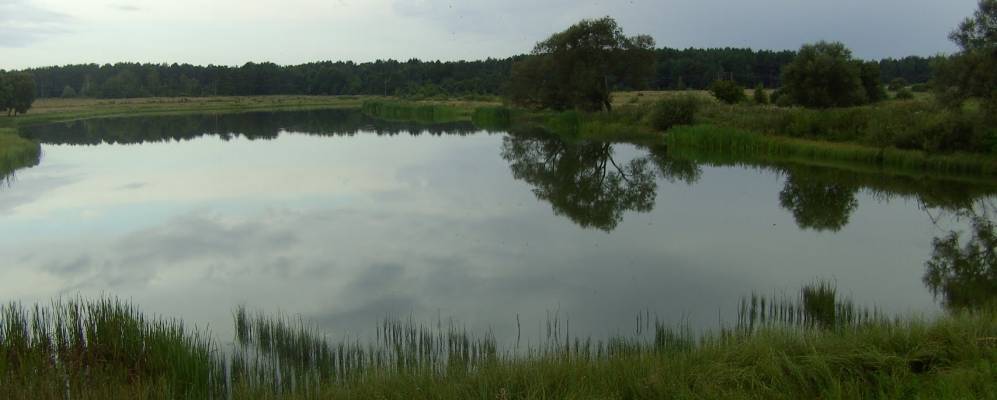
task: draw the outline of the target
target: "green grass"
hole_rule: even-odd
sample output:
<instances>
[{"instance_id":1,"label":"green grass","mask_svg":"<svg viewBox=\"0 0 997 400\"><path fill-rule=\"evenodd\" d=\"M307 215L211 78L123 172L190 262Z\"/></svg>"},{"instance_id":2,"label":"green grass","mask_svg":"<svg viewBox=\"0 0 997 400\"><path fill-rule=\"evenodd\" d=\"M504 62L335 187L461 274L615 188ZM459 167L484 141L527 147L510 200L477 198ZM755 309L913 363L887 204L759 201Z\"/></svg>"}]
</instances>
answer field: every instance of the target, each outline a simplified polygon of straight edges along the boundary
<instances>
[{"instance_id":1,"label":"green grass","mask_svg":"<svg viewBox=\"0 0 997 400\"><path fill-rule=\"evenodd\" d=\"M193 330L176 321L145 318L134 306L114 300L56 302L47 307L13 304L0 308L0 398L221 398L230 392L233 398L438 398L443 399L504 398L987 398L997 387L997 307L988 306L958 311L931 321L917 317L893 318L859 309L850 300L841 298L833 285L820 281L804 286L796 298L752 295L741 302L736 324L696 336L688 328L667 326L645 316L637 322L646 331L602 341L573 337L559 320L548 320L546 340L519 351L504 350L490 334L472 334L453 322L422 325L409 320L386 319L371 340L330 340L301 318L250 312L243 307L235 310L235 345L223 352L207 333Z\"/></svg>"},{"instance_id":2,"label":"green grass","mask_svg":"<svg viewBox=\"0 0 997 400\"><path fill-rule=\"evenodd\" d=\"M465 120L470 120L473 110L465 108L454 107L430 103L408 102L380 100L378 101L365 101L361 107L362 111L368 115L387 120L400 121L409 121L423 123L441 123Z\"/></svg>"},{"instance_id":3,"label":"green grass","mask_svg":"<svg viewBox=\"0 0 997 400\"><path fill-rule=\"evenodd\" d=\"M38 164L41 153L41 149L39 144L18 136L13 128L0 128L0 184L12 175L14 171L21 168L30 167Z\"/></svg>"},{"instance_id":4,"label":"green grass","mask_svg":"<svg viewBox=\"0 0 997 400\"><path fill-rule=\"evenodd\" d=\"M27 115L9 116L0 112L0 180L7 179L17 169L37 165L41 153L40 145L19 136L19 127L52 123L101 118L197 114L210 113L234 113L260 111L294 111L337 108L357 108L369 97L345 96L260 96L254 97L161 98L154 98L119 100L75 99L44 99L37 101Z\"/></svg>"},{"instance_id":5,"label":"green grass","mask_svg":"<svg viewBox=\"0 0 997 400\"><path fill-rule=\"evenodd\" d=\"M662 143L718 152L722 155L756 159L768 157L774 160L813 164L830 163L847 163L908 171L926 171L945 174L965 174L991 177L997 174L997 159L990 151L997 149L997 127L977 108L969 107L957 111L943 109L928 98L906 101L888 101L869 106L822 110L750 105L722 105L700 93L633 92L613 95L618 105L612 113L586 113L575 111L531 111L501 107L481 107L471 103L453 102L449 103L389 102L385 112L370 106L368 112L371 116L405 120L447 119L472 121L483 127L501 127L516 131L541 130L565 139L648 144ZM665 118L681 125L664 133L659 129L676 123L661 123L665 115L672 117L663 108L683 106L693 101L697 106L678 113L683 118ZM501 109L501 124L495 125L487 114ZM688 125L688 113L695 113L692 126Z\"/></svg>"},{"instance_id":6,"label":"green grass","mask_svg":"<svg viewBox=\"0 0 997 400\"><path fill-rule=\"evenodd\" d=\"M668 132L666 140L669 146L707 151L728 157L753 158L766 158L774 160L793 161L808 163L830 161L874 165L903 170L924 170L952 174L969 174L989 176L997 175L997 158L972 154L958 154L930 155L925 152L890 148L881 149L849 143L838 143L785 137L755 133L735 128L728 128L706 125L673 128Z\"/></svg>"},{"instance_id":7,"label":"green grass","mask_svg":"<svg viewBox=\"0 0 997 400\"><path fill-rule=\"evenodd\" d=\"M75 300L64 302L58 301L47 307L39 306L27 307L14 302L0 309L0 397L5 398L98 398L104 395L126 396L143 393L148 390L169 398L203 398L221 393L224 381L224 367L210 335L185 327L182 322L173 320L148 320L132 305L111 298L92 301Z\"/></svg>"},{"instance_id":8,"label":"green grass","mask_svg":"<svg viewBox=\"0 0 997 400\"><path fill-rule=\"evenodd\" d=\"M13 127L96 118L117 117L216 113L231 113L261 111L293 111L338 108L357 108L371 96L264 96L244 97L236 96L231 97L180 98L151 98L112 100L84 99L43 99L36 102L31 110L26 114L15 117L0 117L0 127L7 126Z\"/></svg>"}]
</instances>

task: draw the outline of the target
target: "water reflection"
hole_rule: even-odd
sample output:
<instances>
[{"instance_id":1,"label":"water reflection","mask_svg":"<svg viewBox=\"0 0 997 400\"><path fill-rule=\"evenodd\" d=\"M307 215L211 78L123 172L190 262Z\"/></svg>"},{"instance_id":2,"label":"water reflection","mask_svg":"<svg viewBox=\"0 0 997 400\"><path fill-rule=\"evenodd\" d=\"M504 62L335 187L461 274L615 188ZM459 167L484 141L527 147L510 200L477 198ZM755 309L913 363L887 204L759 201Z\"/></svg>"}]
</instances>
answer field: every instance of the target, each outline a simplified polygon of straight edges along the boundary
<instances>
[{"instance_id":1,"label":"water reflection","mask_svg":"<svg viewBox=\"0 0 997 400\"><path fill-rule=\"evenodd\" d=\"M961 232L953 231L942 237L935 238L932 243L933 249L931 259L925 263L926 269L923 280L935 297L941 297L944 305L952 309L977 307L993 303L997 296L997 233L993 222L984 215L969 215L971 222L971 235L963 242Z\"/></svg>"},{"instance_id":2,"label":"water reflection","mask_svg":"<svg viewBox=\"0 0 997 400\"><path fill-rule=\"evenodd\" d=\"M355 110L343 109L330 109L292 112L254 112L230 114L204 114L146 117L105 118L21 128L25 136L45 144L92 145L105 144L134 144L190 140L209 135L216 135L226 141L238 136L253 140L269 140L277 138L282 131L298 132L318 136L350 136L362 131L375 133L379 135L397 135L401 133L440 135L468 135L482 131L467 122L457 122L422 124L396 122L373 119Z\"/></svg>"},{"instance_id":3,"label":"water reflection","mask_svg":"<svg viewBox=\"0 0 997 400\"><path fill-rule=\"evenodd\" d=\"M816 179L805 174L791 173L787 176L784 188L779 194L780 205L792 213L797 224L800 228L821 231L828 231L837 232L847 225L851 215L859 205L855 195L859 188L838 182Z\"/></svg>"},{"instance_id":4,"label":"water reflection","mask_svg":"<svg viewBox=\"0 0 997 400\"><path fill-rule=\"evenodd\" d=\"M960 226L934 225L924 215L956 213L997 192L989 182L714 158L663 147L564 141L543 134L470 135L480 131L468 124L417 125L372 120L352 110L94 120L30 129L32 136L46 143L80 145L147 143L142 146L49 146L46 162L0 198L0 252L14 261L0 269L0 292L18 299L37 293L94 293L108 291L162 306L156 312L182 311L202 321L230 321L227 307L208 312L203 304L252 304L304 313L328 327L367 327L386 315L449 316L483 324L542 320L546 310L564 310L582 333L592 329L624 329L640 309L697 317L695 325L716 325L718 307L730 305L746 292L793 288L816 277L831 277L857 298L897 311L938 307L925 285L950 304L967 303L959 293L993 293L993 275L963 268L965 247L938 246L927 278L921 279L936 231ZM355 136L341 141L319 136Z\"/></svg>"},{"instance_id":5,"label":"water reflection","mask_svg":"<svg viewBox=\"0 0 997 400\"><path fill-rule=\"evenodd\" d=\"M654 204L657 186L650 162L646 157L632 159L627 162L617 162L614 157L612 144L606 143L571 143L535 135L509 135L504 138L502 146L502 157L509 162L514 177L530 184L537 198L550 203L556 215L564 215L582 227L591 227L607 231L613 230L622 220L624 211L646 212L651 210Z\"/></svg>"}]
</instances>

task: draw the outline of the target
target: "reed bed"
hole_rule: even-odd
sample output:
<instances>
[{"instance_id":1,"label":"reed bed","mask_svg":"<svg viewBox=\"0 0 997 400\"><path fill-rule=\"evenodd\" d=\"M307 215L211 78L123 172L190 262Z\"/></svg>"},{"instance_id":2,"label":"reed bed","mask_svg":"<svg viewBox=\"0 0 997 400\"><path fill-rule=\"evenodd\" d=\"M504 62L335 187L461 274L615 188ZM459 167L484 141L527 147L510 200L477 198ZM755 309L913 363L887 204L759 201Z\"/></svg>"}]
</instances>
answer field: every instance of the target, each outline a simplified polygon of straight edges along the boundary
<instances>
[{"instance_id":1,"label":"reed bed","mask_svg":"<svg viewBox=\"0 0 997 400\"><path fill-rule=\"evenodd\" d=\"M697 335L688 327L671 327L648 313L638 315L635 333L600 341L572 335L567 322L549 315L544 340L521 350L501 347L490 333L474 334L452 321L421 325L410 319L385 319L372 338L330 340L302 318L235 309L235 337L231 349L222 352L210 335L176 321L146 318L132 305L112 299L57 301L46 307L13 303L0 308L0 398L292 398L668 398L703 397L772 398L885 397L980 398L997 390L997 307L962 310L932 321L911 317L889 319L880 313L861 309L850 300L839 296L833 284L819 280L802 288L796 297L752 295L741 300L735 324Z\"/></svg>"},{"instance_id":2,"label":"reed bed","mask_svg":"<svg viewBox=\"0 0 997 400\"><path fill-rule=\"evenodd\" d=\"M15 302L0 308L0 394L0 398L22 398L29 394L31 398L96 398L95 394L155 392L169 398L207 398L221 395L224 384L224 367L210 334L186 327L180 320L148 319L133 305L114 299L56 301L47 307L38 305L27 307Z\"/></svg>"}]
</instances>

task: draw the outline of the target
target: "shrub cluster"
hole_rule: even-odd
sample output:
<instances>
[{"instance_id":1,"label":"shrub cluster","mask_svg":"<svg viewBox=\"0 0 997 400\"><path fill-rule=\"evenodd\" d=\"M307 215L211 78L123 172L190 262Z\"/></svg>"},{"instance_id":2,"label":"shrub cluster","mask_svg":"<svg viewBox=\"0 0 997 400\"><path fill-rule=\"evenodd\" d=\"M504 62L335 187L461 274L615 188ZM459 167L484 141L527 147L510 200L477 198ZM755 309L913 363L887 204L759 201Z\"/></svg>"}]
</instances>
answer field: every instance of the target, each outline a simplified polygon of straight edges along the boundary
<instances>
[{"instance_id":1,"label":"shrub cluster","mask_svg":"<svg viewBox=\"0 0 997 400\"><path fill-rule=\"evenodd\" d=\"M774 135L842 142L852 142L873 146L926 151L932 153L962 152L971 153L989 153L997 150L997 129L987 123L985 112L968 110L950 109L929 102L908 101L883 103L875 106L839 108L819 110L800 108L775 108L762 112L730 111L730 115L709 116L711 120L721 125Z\"/></svg>"},{"instance_id":2,"label":"shrub cluster","mask_svg":"<svg viewBox=\"0 0 997 400\"><path fill-rule=\"evenodd\" d=\"M744 91L744 87L740 86L736 82L727 80L717 80L708 88L712 95L722 102L729 104L735 104L742 101L746 98Z\"/></svg>"},{"instance_id":3,"label":"shrub cluster","mask_svg":"<svg viewBox=\"0 0 997 400\"><path fill-rule=\"evenodd\" d=\"M682 95L663 99L654 104L650 114L650 125L657 130L664 131L679 125L689 125L693 124L695 116L700 107L700 101L692 95Z\"/></svg>"}]
</instances>

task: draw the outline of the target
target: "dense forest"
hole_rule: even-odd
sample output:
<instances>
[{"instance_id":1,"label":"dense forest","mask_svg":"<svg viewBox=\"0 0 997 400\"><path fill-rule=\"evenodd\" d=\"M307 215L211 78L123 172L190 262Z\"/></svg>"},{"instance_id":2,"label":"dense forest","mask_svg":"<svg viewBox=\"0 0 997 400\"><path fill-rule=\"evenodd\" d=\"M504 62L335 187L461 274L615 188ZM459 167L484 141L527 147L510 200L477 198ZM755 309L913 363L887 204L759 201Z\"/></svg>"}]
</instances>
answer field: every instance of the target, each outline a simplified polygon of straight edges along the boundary
<instances>
[{"instance_id":1,"label":"dense forest","mask_svg":"<svg viewBox=\"0 0 997 400\"><path fill-rule=\"evenodd\" d=\"M85 64L47 67L24 70L34 76L38 98L72 97L121 98L159 96L266 95L275 94L346 95L394 95L430 97L440 95L501 94L508 79L512 64L523 56L509 58L451 62L410 60L406 61L387 60L363 63L345 62L317 62L298 65L282 66L272 63L250 63L237 67L208 65L119 63L115 64ZM679 49L661 48L655 50L655 73L647 84L647 89L704 89L719 77L730 78L743 85L752 87L760 83L769 88L780 86L780 69L794 58L796 51L778 51L731 48L703 49ZM911 83L927 82L932 76L931 59L913 56L902 59L886 59L879 62L883 82L889 82L896 78L902 78Z\"/></svg>"}]
</instances>

